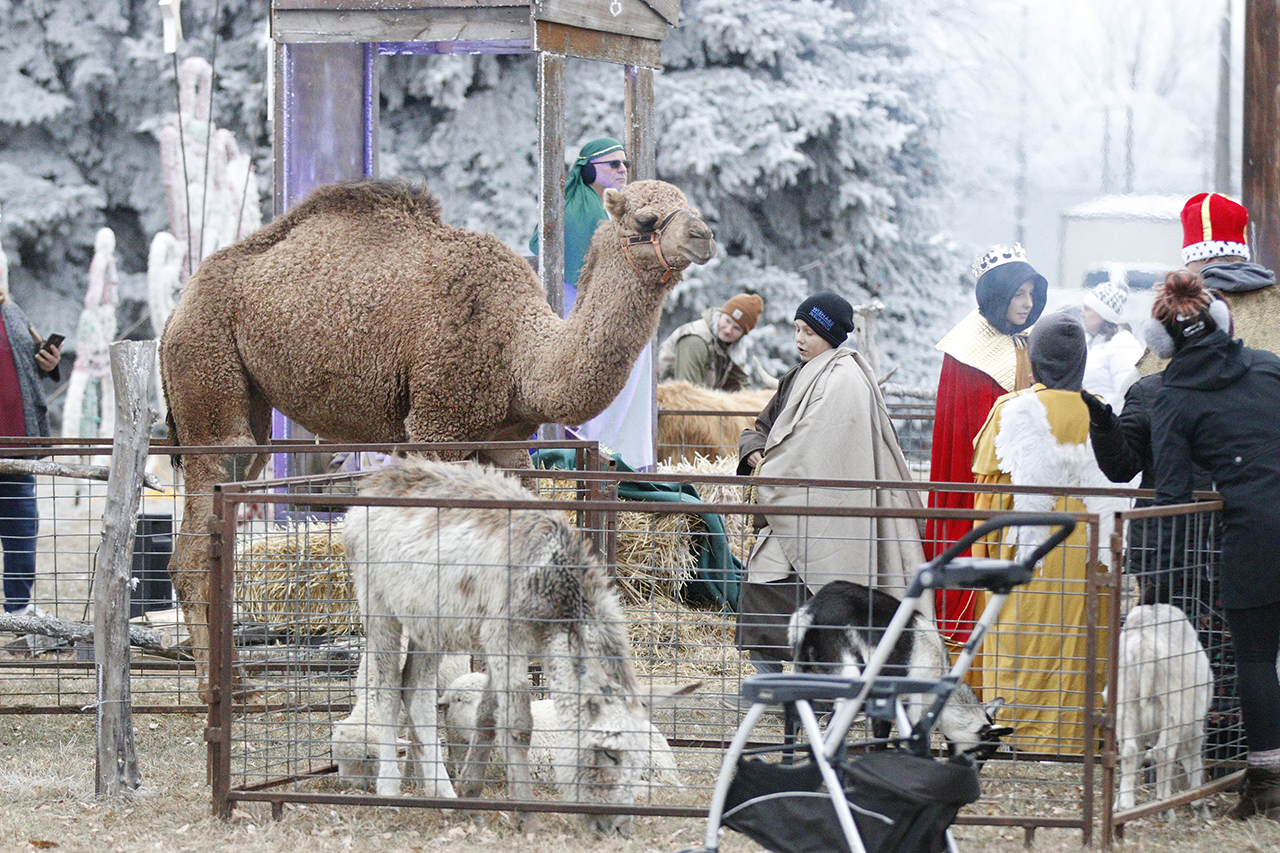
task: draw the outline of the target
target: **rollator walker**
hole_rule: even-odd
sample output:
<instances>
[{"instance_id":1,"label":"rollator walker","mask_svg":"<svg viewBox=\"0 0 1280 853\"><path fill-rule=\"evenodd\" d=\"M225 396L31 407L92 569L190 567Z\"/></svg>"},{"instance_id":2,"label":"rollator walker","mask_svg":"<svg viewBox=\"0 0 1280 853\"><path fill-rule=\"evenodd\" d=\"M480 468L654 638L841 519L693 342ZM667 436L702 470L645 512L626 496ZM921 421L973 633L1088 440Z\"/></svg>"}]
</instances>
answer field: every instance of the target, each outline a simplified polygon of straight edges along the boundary
<instances>
[{"instance_id":1,"label":"rollator walker","mask_svg":"<svg viewBox=\"0 0 1280 853\"><path fill-rule=\"evenodd\" d=\"M949 549L920 568L859 677L801 673L756 675L742 681L741 695L751 704L725 755L709 809L704 853L716 853L721 825L743 833L774 853L938 853L957 850L950 828L960 808L979 799L981 793L977 767L971 756L961 754L942 761L932 757L931 734L943 707L964 676L1013 588L1031 582L1036 564L1071 534L1077 524L1068 513L1001 515L973 529ZM926 594L953 588L982 588L992 593L965 646L948 673L937 681L879 675ZM1056 528L1030 555L1020 561L958 556L976 541L996 530L1031 526ZM753 729L770 705L782 705L788 717L797 715L809 743L745 748ZM859 714L895 723L900 737L847 743L850 728ZM914 726L904 706L903 696L933 696ZM824 732L812 705L835 706ZM769 762L755 756L779 753L781 761Z\"/></svg>"}]
</instances>

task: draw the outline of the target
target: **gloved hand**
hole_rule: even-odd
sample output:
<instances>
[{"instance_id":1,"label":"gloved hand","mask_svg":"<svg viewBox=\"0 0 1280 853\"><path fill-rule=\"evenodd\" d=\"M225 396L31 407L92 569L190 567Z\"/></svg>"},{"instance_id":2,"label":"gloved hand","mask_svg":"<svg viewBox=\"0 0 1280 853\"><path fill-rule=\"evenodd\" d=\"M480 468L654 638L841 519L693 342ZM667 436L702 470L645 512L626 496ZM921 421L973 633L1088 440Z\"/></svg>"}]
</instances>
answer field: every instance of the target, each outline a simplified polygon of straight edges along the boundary
<instances>
[{"instance_id":1,"label":"gloved hand","mask_svg":"<svg viewBox=\"0 0 1280 853\"><path fill-rule=\"evenodd\" d=\"M1092 428L1101 432L1110 432L1118 428L1119 421L1111 406L1092 393L1083 390L1079 393L1088 408Z\"/></svg>"}]
</instances>

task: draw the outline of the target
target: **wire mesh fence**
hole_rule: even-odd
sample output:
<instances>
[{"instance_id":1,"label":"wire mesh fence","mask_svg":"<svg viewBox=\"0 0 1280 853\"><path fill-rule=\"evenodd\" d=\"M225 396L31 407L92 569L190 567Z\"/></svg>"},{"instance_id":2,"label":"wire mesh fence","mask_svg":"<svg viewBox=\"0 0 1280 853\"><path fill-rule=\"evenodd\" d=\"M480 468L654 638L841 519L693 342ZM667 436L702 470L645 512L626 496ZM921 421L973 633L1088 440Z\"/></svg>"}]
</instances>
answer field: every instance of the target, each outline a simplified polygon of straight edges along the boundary
<instances>
[{"instance_id":1,"label":"wire mesh fence","mask_svg":"<svg viewBox=\"0 0 1280 853\"><path fill-rule=\"evenodd\" d=\"M709 567L697 554L715 537L741 565L761 543L755 521L762 507L742 501L743 479L710 474L643 475L643 479L694 486L705 503L583 501L577 479L604 480L622 488L642 475L535 472L548 503L490 500L482 506L457 506L457 499L340 495L337 481L325 497L336 513L349 504L375 507L344 515L366 528L356 539L382 543L381 559L344 553L352 576L348 587L328 577L342 542L340 525L296 524L285 532L265 521L239 527L222 563L229 599L216 609L225 622L222 694L253 698L211 707L212 728L226 732L213 763L220 809L240 800L394 803L436 807L701 815L705 810L725 746L742 718L739 683L765 662L742 651L734 609L695 589ZM475 576L484 571L484 543L501 542L508 560L526 509L557 514L600 555L613 551L615 559L602 563L625 612L628 651L648 713L638 720L614 724L628 749L601 749L618 759L611 772L631 780L624 803L613 792L594 798L561 787L602 762L582 745L600 732L579 709L592 703L586 677L606 655L565 646L509 649L517 633L492 603L467 640L437 647L459 657L437 659L406 631L404 660L383 641L378 654L397 657L387 668L403 675L437 672L421 711L434 710L435 735L410 728L408 715L396 719L391 782L378 787L378 744L387 738L366 659L369 639L349 627L379 614L360 606L355 589L381 575L396 577L429 568ZM1084 687L1058 688L1055 696L1074 696L1072 709L1056 708L1051 747L1016 735L1017 721L1046 710L1049 701L1014 693L993 720L1016 728L985 765L983 800L962 815L962 822L1082 828L1090 825L1099 732L1089 733L1099 707ZM834 547L850 562L874 567L868 575L849 574L877 587L881 550L906 544L919 549L918 526L926 511L877 509L874 497L886 484L787 483L813 495L807 503L767 509L777 528L783 514L794 520L788 548ZM528 754L472 748L476 727L501 748L503 724L524 723L523 711L498 702L487 682L494 668L527 706L531 731ZM1092 670L1094 694L1104 684L1106 647L1096 644L1048 661L1016 659L1004 666L1014 674ZM456 601L431 588L422 612L400 614L422 637L441 638L464 616ZM443 558L457 550L440 531L443 519L463 511L485 518L487 534L474 533L466 558ZM228 535L239 504L289 501L264 485L223 491L221 516ZM976 678L968 702L987 724L985 704L1006 687ZM525 561L513 560L497 597L506 603L518 597L511 579L530 569ZM245 554L269 551L282 555L275 569L246 571ZM881 534L885 517L905 521L912 535L893 542ZM1101 636L1096 605L1072 634ZM1095 516L1074 550L1097 554ZM369 521L378 507L398 503L395 525ZM858 520L863 533L833 532L832 520ZM1097 588L1083 582L1069 593L1084 601L1100 596ZM776 717L761 736L782 741L784 721ZM252 640L236 622L267 623ZM392 558L387 541L419 556ZM502 786L527 775L532 789ZM713 533L703 517L714 514L723 533ZM1003 668L985 659L984 678ZM496 651L474 638L483 634L501 647ZM460 799L445 798L444 778ZM1068 634L1059 618L1053 637ZM564 671L580 674L567 688ZM580 522L590 515L601 527Z\"/></svg>"},{"instance_id":2,"label":"wire mesh fence","mask_svg":"<svg viewBox=\"0 0 1280 853\"><path fill-rule=\"evenodd\" d=\"M378 561L352 561L341 536L349 504L410 503L415 513L445 513L447 501L357 498L361 472L342 472L329 447L271 447L272 451L321 456L337 472L222 489L212 538L221 578L213 637L226 651L212 677L215 700L209 707L215 801L225 808L237 800L367 802L621 814L703 815L725 745L741 719L740 682L769 663L743 650L737 615L740 573L767 532L795 553L838 552L847 564L882 567L883 551L917 538L883 524L890 517L916 531L933 511L876 509L876 496L894 488L884 483L785 483L803 497L789 506L761 508L729 459L665 466L661 474L629 475L597 470L525 472L545 500L533 506L556 515L584 541L612 581L625 616L627 646L646 711L630 724L632 754L610 771L628 777L634 803L562 796L556 768L585 766L583 719L551 677L562 652L505 654L523 676L518 693L528 699L533 741L524 760L533 793L514 800L504 786L514 758L500 749L470 751L476 730L498 729L488 676L494 651L467 647L439 663L440 759L462 800L427 796L421 762L408 766L398 797L374 797L380 729L365 661L369 648L355 580ZM1031 587L1015 592L971 673L972 703L996 725L1013 727L983 768L984 798L961 813L960 822L1090 829L1096 790L1108 836L1136 817L1194 798L1186 781L1169 793L1161 785L1163 757L1147 755L1148 769L1130 776L1135 800L1118 804L1123 734L1113 730L1124 615L1139 602L1170 605L1183 612L1209 662L1211 676L1195 683L1211 692L1202 734L1205 785L1224 785L1244 754L1229 641L1214 592L1218 556L1217 503L1187 509L1135 510L1118 519L1125 536L1110 548L1094 516L1083 515L1083 532L1049 556ZM206 709L194 649L163 566L183 518L180 486L167 468L167 448L157 448L154 469L166 488L144 496L135 561L135 617L167 632L167 653L134 651L131 667L134 711L198 713ZM35 485L41 519L33 600L46 612L77 621L91 620L93 566L106 484L38 476ZM0 658L0 714L89 712L95 699L92 649L74 643L38 650L27 636L8 634ZM1148 531L1153 514L1181 514L1175 537L1162 541ZM520 502L496 501L490 509L505 540ZM422 756L423 742L399 726L396 760ZM54 458L75 459L105 448L80 446L53 450ZM782 718L771 718L761 737L783 739ZM870 570L861 579L870 586L893 586ZM855 520L862 526L833 527L831 519ZM620 750L600 749L595 766ZM993 556L1016 542L990 543ZM586 670L606 656L587 654ZM1109 684L1109 705L1097 694ZM789 647L778 662L791 667Z\"/></svg>"},{"instance_id":3,"label":"wire mesh fence","mask_svg":"<svg viewBox=\"0 0 1280 853\"><path fill-rule=\"evenodd\" d=\"M200 713L204 708L183 642L186 633L167 572L173 537L182 517L182 501L164 450L156 448L147 469L163 488L145 490L137 523L133 568L134 583L130 615L134 622L157 629L167 649L136 652L132 663L134 707L141 711ZM52 617L92 628L95 558L102 535L102 517L107 501L106 481L42 475L21 477L34 495L36 536L29 542L33 563L29 584L13 582L12 562L6 565L6 610L40 618ZM92 638L0 632L0 714L30 714L79 713L92 709L97 698ZM36 450L33 446L9 448L5 455L71 465L104 463L111 453L109 442L62 442ZM0 501L0 512L7 520L15 517L12 504Z\"/></svg>"},{"instance_id":4,"label":"wire mesh fence","mask_svg":"<svg viewBox=\"0 0 1280 853\"><path fill-rule=\"evenodd\" d=\"M1218 592L1221 550L1221 503L1213 502L1184 507L1136 509L1117 515L1117 535L1113 541L1113 560L1123 567L1123 578L1112 587L1111 653L1117 664L1109 671L1110 710L1115 714L1115 726L1107 732L1106 754L1115 758L1107 767L1107 790L1115 795L1104 804L1104 843L1123 834L1125 823L1154 812L1169 811L1233 784L1247 752L1235 685L1234 654Z\"/></svg>"}]
</instances>

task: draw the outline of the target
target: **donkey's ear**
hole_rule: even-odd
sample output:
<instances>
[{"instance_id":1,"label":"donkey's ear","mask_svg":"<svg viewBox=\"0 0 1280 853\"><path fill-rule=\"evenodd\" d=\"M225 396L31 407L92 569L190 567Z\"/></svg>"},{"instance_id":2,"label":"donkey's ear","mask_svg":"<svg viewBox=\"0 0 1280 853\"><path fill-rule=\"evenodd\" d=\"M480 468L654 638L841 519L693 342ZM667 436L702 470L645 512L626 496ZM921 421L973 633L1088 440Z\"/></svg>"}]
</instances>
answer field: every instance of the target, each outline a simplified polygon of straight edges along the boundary
<instances>
[{"instance_id":1,"label":"donkey's ear","mask_svg":"<svg viewBox=\"0 0 1280 853\"><path fill-rule=\"evenodd\" d=\"M624 195L619 191L608 187L604 192L602 199L604 208L613 220L619 221L626 212L626 200Z\"/></svg>"},{"instance_id":2,"label":"donkey's ear","mask_svg":"<svg viewBox=\"0 0 1280 853\"><path fill-rule=\"evenodd\" d=\"M673 705L682 697L688 696L701 688L704 683L703 679L678 684L654 686L649 693L642 695L641 702L647 709Z\"/></svg>"}]
</instances>

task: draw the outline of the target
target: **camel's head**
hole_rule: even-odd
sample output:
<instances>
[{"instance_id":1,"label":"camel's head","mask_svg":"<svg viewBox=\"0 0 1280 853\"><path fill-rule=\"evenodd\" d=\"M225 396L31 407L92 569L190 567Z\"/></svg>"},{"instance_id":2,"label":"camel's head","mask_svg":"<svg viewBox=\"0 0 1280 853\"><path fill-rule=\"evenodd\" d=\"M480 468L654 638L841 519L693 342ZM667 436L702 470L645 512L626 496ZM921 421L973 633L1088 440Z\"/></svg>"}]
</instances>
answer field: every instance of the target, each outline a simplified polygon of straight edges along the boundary
<instances>
[{"instance_id":1,"label":"camel's head","mask_svg":"<svg viewBox=\"0 0 1280 853\"><path fill-rule=\"evenodd\" d=\"M603 200L606 210L632 244L647 242L642 239L652 237L660 260L670 269L683 270L692 263L704 264L716 254L714 233L677 187L661 181L645 180L629 184L622 190L605 189Z\"/></svg>"}]
</instances>

